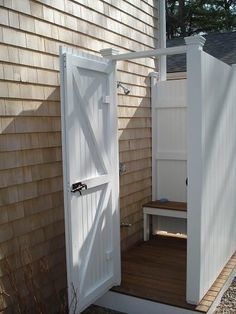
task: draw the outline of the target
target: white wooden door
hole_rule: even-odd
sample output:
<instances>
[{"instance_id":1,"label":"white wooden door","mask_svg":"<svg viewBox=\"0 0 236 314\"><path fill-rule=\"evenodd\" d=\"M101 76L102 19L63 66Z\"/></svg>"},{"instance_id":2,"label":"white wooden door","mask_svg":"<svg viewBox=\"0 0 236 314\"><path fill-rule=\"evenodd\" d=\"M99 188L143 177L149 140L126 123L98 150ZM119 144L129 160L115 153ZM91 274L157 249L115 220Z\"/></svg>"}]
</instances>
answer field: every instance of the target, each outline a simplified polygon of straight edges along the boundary
<instances>
[{"instance_id":1,"label":"white wooden door","mask_svg":"<svg viewBox=\"0 0 236 314\"><path fill-rule=\"evenodd\" d=\"M120 223L118 201L118 150L117 127L116 92L115 63L104 59L86 54L73 55L62 49L61 54L61 75L63 156L64 193L65 205L65 224L67 259L67 273L70 309L70 313L79 313L112 287L120 283L120 238L119 229ZM72 192L76 185L83 190Z\"/></svg>"}]
</instances>

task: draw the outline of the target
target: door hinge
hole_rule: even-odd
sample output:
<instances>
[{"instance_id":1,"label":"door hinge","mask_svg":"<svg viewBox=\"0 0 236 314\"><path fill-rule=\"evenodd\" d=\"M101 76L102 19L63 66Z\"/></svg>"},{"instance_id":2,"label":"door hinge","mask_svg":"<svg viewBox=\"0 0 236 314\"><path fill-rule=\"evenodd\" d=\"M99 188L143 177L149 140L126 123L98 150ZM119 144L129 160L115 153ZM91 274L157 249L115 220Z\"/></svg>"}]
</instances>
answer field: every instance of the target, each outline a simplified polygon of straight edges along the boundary
<instances>
[{"instance_id":1,"label":"door hinge","mask_svg":"<svg viewBox=\"0 0 236 314\"><path fill-rule=\"evenodd\" d=\"M103 96L103 103L105 104L109 104L110 102L110 96Z\"/></svg>"},{"instance_id":2,"label":"door hinge","mask_svg":"<svg viewBox=\"0 0 236 314\"><path fill-rule=\"evenodd\" d=\"M111 250L107 251L106 251L105 255L106 257L107 262L108 261L112 259L113 257L113 251Z\"/></svg>"},{"instance_id":3,"label":"door hinge","mask_svg":"<svg viewBox=\"0 0 236 314\"><path fill-rule=\"evenodd\" d=\"M66 54L64 54L63 57L63 67L66 68Z\"/></svg>"}]
</instances>

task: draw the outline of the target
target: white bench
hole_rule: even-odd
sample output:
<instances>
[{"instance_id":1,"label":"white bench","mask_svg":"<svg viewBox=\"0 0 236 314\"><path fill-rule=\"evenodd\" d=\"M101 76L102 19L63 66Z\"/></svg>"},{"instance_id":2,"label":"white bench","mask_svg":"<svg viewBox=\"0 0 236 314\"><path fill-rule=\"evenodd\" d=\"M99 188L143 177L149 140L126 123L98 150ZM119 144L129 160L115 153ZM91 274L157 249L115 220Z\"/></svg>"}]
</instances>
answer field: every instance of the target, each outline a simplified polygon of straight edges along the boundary
<instances>
[{"instance_id":1,"label":"white bench","mask_svg":"<svg viewBox=\"0 0 236 314\"><path fill-rule=\"evenodd\" d=\"M187 204L182 202L175 202L169 201L167 202L153 201L143 205L143 212L144 224L143 228L144 232L144 241L145 241L149 240L150 232L150 215L154 215L161 216L179 218L187 218Z\"/></svg>"}]
</instances>

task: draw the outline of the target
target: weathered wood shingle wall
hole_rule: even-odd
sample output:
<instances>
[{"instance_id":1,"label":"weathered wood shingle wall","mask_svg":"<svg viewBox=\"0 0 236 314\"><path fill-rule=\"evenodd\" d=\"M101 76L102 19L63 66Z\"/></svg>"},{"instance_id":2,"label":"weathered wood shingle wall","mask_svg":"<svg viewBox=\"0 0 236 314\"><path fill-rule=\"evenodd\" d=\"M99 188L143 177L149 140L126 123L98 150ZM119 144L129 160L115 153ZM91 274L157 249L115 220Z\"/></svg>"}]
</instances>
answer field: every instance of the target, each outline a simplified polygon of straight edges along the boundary
<instances>
[{"instance_id":1,"label":"weathered wood shingle wall","mask_svg":"<svg viewBox=\"0 0 236 314\"><path fill-rule=\"evenodd\" d=\"M0 138L0 243L1 247L0 260L1 290L8 292L12 286L8 274L9 270L21 281L23 272L12 272L22 268L22 264L26 263L25 257L20 259L24 248L28 250L33 264L37 264L43 256L47 256L50 271L56 287L59 289L66 286L63 207L60 121L59 64L59 45L68 45L97 55L100 49L113 47L123 52L153 48L157 46L157 0L122 0L118 1L106 0L87 1L83 0L1 0L0 15L0 127L1 131ZM142 238L142 221L141 204L151 198L151 164L150 95L148 74L155 66L154 61L150 59L143 59L130 62L118 62L118 79L132 89L129 97L119 93L119 116L120 160L127 165L127 173L121 177L121 220L132 224L131 228L123 229L121 233L122 248L125 249ZM0 311L10 302L10 298L0 293ZM21 286L23 296L28 293Z\"/></svg>"}]
</instances>

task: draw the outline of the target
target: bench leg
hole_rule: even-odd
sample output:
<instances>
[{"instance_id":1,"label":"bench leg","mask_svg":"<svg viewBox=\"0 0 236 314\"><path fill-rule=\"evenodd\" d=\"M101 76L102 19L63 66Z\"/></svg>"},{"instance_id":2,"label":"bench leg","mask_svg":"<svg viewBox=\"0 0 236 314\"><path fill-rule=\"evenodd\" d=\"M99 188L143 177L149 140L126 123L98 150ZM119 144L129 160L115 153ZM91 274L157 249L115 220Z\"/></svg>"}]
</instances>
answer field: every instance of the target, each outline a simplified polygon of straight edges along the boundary
<instances>
[{"instance_id":1,"label":"bench leg","mask_svg":"<svg viewBox=\"0 0 236 314\"><path fill-rule=\"evenodd\" d=\"M143 227L144 233L144 241L148 241L149 240L150 230L150 215L145 213L143 214L144 222L144 229Z\"/></svg>"}]
</instances>

